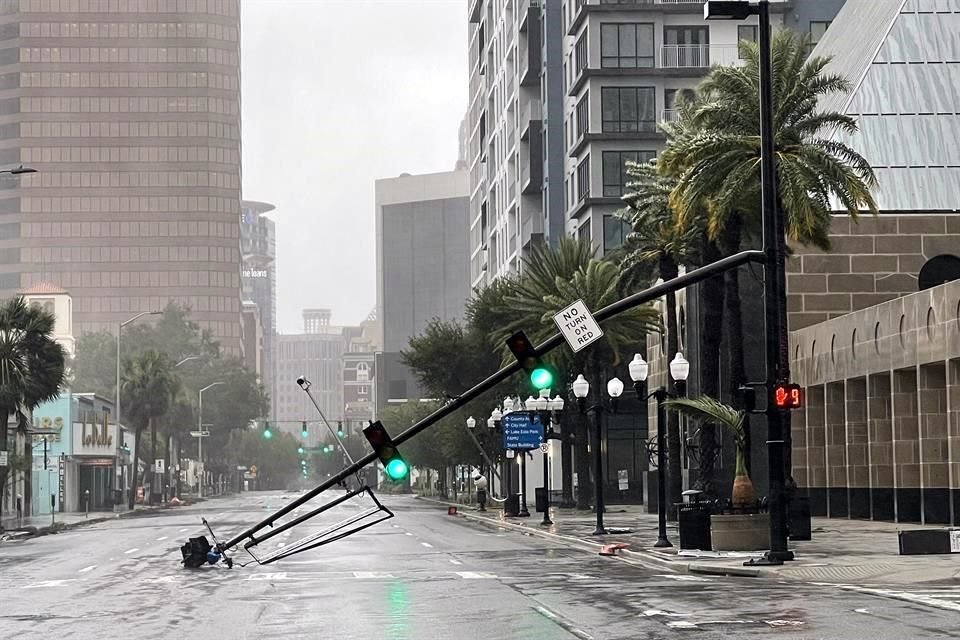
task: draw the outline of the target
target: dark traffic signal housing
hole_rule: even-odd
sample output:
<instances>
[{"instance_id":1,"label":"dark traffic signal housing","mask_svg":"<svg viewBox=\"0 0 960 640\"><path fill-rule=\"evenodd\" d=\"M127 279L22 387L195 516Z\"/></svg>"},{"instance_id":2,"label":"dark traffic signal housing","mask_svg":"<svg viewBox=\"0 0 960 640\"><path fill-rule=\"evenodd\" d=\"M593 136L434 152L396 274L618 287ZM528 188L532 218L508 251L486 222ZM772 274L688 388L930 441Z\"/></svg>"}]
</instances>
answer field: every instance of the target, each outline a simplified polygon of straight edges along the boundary
<instances>
[{"instance_id":1,"label":"dark traffic signal housing","mask_svg":"<svg viewBox=\"0 0 960 640\"><path fill-rule=\"evenodd\" d=\"M362 431L384 467L384 472L390 480L397 482L404 479L409 473L409 467L400 454L392 439L380 422L376 421Z\"/></svg>"},{"instance_id":2,"label":"dark traffic signal housing","mask_svg":"<svg viewBox=\"0 0 960 640\"><path fill-rule=\"evenodd\" d=\"M542 361L540 356L523 331L518 331L508 338L506 342L511 351L528 375L532 385L536 390L548 389L552 386L554 377L552 372Z\"/></svg>"}]
</instances>

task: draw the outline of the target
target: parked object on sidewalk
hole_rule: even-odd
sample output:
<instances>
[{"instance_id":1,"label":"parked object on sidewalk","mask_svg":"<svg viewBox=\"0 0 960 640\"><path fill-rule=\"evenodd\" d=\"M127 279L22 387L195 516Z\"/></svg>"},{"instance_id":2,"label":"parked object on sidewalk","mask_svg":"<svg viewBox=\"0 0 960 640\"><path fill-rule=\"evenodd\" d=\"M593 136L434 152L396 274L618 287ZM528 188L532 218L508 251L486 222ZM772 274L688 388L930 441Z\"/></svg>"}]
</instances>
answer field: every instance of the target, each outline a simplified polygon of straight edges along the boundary
<instances>
[{"instance_id":1,"label":"parked object on sidewalk","mask_svg":"<svg viewBox=\"0 0 960 640\"><path fill-rule=\"evenodd\" d=\"M803 496L794 496L790 501L789 520L788 524L789 536L791 540L795 540L808 541L812 539L810 501L809 497Z\"/></svg>"},{"instance_id":2,"label":"parked object on sidewalk","mask_svg":"<svg viewBox=\"0 0 960 640\"><path fill-rule=\"evenodd\" d=\"M689 490L682 493L686 501L675 505L678 515L678 522L680 542L680 549L712 550L711 536L711 516L715 510L712 502L701 501L701 491Z\"/></svg>"},{"instance_id":3,"label":"parked object on sidewalk","mask_svg":"<svg viewBox=\"0 0 960 640\"><path fill-rule=\"evenodd\" d=\"M504 515L512 517L518 517L520 514L520 495L515 493L508 496L504 505Z\"/></svg>"},{"instance_id":4,"label":"parked object on sidewalk","mask_svg":"<svg viewBox=\"0 0 960 640\"><path fill-rule=\"evenodd\" d=\"M710 517L710 532L713 551L760 551L769 549L770 543L768 513L736 513L721 515L715 514Z\"/></svg>"},{"instance_id":5,"label":"parked object on sidewalk","mask_svg":"<svg viewBox=\"0 0 960 640\"><path fill-rule=\"evenodd\" d=\"M935 530L921 529L919 530L906 530L898 532L899 550L900 555L916 555L939 554L960 553L960 529L943 529Z\"/></svg>"},{"instance_id":6,"label":"parked object on sidewalk","mask_svg":"<svg viewBox=\"0 0 960 640\"><path fill-rule=\"evenodd\" d=\"M454 505L450 505L449 507L448 505L447 515L457 515L457 507Z\"/></svg>"},{"instance_id":7,"label":"parked object on sidewalk","mask_svg":"<svg viewBox=\"0 0 960 640\"><path fill-rule=\"evenodd\" d=\"M609 556L614 556L618 555L618 552L624 549L628 549L631 545L624 543L614 543L602 545L598 555Z\"/></svg>"}]
</instances>

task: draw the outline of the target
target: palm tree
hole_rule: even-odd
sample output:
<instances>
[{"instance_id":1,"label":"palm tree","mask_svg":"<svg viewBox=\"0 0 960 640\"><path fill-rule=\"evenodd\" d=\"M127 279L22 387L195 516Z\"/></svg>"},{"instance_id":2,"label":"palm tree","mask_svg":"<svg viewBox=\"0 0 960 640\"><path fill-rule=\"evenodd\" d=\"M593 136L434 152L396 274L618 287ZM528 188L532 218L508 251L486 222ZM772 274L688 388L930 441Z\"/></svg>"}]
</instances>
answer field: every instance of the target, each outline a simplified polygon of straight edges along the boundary
<instances>
[{"instance_id":1,"label":"palm tree","mask_svg":"<svg viewBox=\"0 0 960 640\"><path fill-rule=\"evenodd\" d=\"M506 298L517 318L504 329L503 338L516 330L524 330L535 344L557 332L552 315L578 299L582 299L589 309L598 310L619 299L619 270L614 263L594 258L594 249L589 243L565 236L556 247L538 246L524 260L522 274ZM562 350L551 358L558 371L567 372L566 379L572 380L572 373L583 371L597 393L602 389L604 374L619 363L621 355L628 346L636 344L648 333L660 330L659 316L649 305L619 314L617 318L604 324L604 338L577 354ZM588 508L592 489L589 459L587 452L587 426L581 419L577 426L575 455L579 485L577 496L577 508ZM505 347L505 358L512 357Z\"/></svg>"},{"instance_id":2,"label":"palm tree","mask_svg":"<svg viewBox=\"0 0 960 640\"><path fill-rule=\"evenodd\" d=\"M170 406L174 391L177 385L171 362L166 355L150 348L138 354L135 358L124 361L124 372L122 380L123 396L126 401L125 412L135 429L135 450L138 458L145 460L145 471L140 484L145 484L146 474L151 462L143 453L141 446L142 431L149 426L154 432L154 455L155 453L155 420L167 412ZM129 508L134 507L134 492L130 493Z\"/></svg>"},{"instance_id":3,"label":"palm tree","mask_svg":"<svg viewBox=\"0 0 960 640\"><path fill-rule=\"evenodd\" d=\"M0 451L8 451L8 422L11 414L16 415L19 429L25 430L27 415L38 405L58 397L65 373L65 358L63 348L51 338L55 323L55 317L39 307L28 305L22 297L17 297L0 304ZM0 490L7 480L8 467L0 467Z\"/></svg>"},{"instance_id":4,"label":"palm tree","mask_svg":"<svg viewBox=\"0 0 960 640\"><path fill-rule=\"evenodd\" d=\"M676 187L676 180L659 172L654 163L642 164L627 162L627 173L633 180L626 185L629 191L622 199L629 207L614 214L621 220L629 224L632 230L626 237L620 260L621 278L624 282L623 289L628 290L652 284L648 279L651 273L666 282L679 276L679 265L684 263L697 239L697 230L687 219L681 222L676 215L669 197ZM666 428L669 454L669 503L680 503L683 489L679 416L672 412L668 417ZM670 361L680 351L676 296L673 291L665 295L666 317L666 362Z\"/></svg>"},{"instance_id":5,"label":"palm tree","mask_svg":"<svg viewBox=\"0 0 960 640\"><path fill-rule=\"evenodd\" d=\"M841 76L824 73L830 58L807 58L806 39L784 29L775 34L772 45L774 127L778 186L778 204L785 217L787 234L790 240L828 250L830 219L834 199L854 219L861 210L878 211L870 192L876 178L868 162L850 147L829 137L836 131L849 136L858 129L855 120L841 113L817 111L820 98L830 93L850 91L850 83ZM695 103L683 113L679 124L665 127L669 143L660 158L661 171L680 177L671 197L681 217L702 211L701 202L710 201L706 230L710 241L717 243L723 255L739 251L745 235L755 235L760 225L759 51L756 43L740 42L743 67L714 67L699 88ZM745 382L742 321L738 271L729 271L724 275L725 323L731 363L730 392ZM786 308L781 308L782 327L786 330ZM706 358L720 357L705 348ZM749 426L746 446L749 452Z\"/></svg>"},{"instance_id":6,"label":"palm tree","mask_svg":"<svg viewBox=\"0 0 960 640\"><path fill-rule=\"evenodd\" d=\"M665 402L667 407L685 415L699 424L720 424L730 432L733 437L736 452L735 475L732 496L733 507L743 508L754 502L753 486L745 462L746 433L745 428L745 412L735 409L708 396L701 396L695 399L681 398Z\"/></svg>"}]
</instances>

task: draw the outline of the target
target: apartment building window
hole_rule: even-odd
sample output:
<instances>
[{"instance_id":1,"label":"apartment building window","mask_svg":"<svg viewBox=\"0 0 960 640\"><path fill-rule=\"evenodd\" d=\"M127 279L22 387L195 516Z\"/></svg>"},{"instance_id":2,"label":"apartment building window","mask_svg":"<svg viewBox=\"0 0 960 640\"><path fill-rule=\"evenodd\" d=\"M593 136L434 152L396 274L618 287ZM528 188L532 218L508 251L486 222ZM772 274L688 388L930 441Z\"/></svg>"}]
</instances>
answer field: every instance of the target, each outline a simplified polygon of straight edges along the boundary
<instances>
[{"instance_id":1,"label":"apartment building window","mask_svg":"<svg viewBox=\"0 0 960 640\"><path fill-rule=\"evenodd\" d=\"M817 44L826 32L832 21L811 21L809 25L810 42L808 54Z\"/></svg>"},{"instance_id":2,"label":"apartment building window","mask_svg":"<svg viewBox=\"0 0 960 640\"><path fill-rule=\"evenodd\" d=\"M601 68L654 68L654 25L645 23L603 23L601 27Z\"/></svg>"},{"instance_id":3,"label":"apartment building window","mask_svg":"<svg viewBox=\"0 0 960 640\"><path fill-rule=\"evenodd\" d=\"M629 224L613 215L605 215L603 218L603 249L604 253L614 250L622 246L627 236L632 230Z\"/></svg>"},{"instance_id":4,"label":"apartment building window","mask_svg":"<svg viewBox=\"0 0 960 640\"><path fill-rule=\"evenodd\" d=\"M586 92L583 97L578 103L576 107L576 130L575 139L579 139L584 135L589 132L589 92Z\"/></svg>"},{"instance_id":5,"label":"apartment building window","mask_svg":"<svg viewBox=\"0 0 960 640\"><path fill-rule=\"evenodd\" d=\"M578 202L581 202L590 196L590 157L589 154L577 165L577 188Z\"/></svg>"},{"instance_id":6,"label":"apartment building window","mask_svg":"<svg viewBox=\"0 0 960 640\"><path fill-rule=\"evenodd\" d=\"M585 31L576 43L575 48L575 77L579 77L583 71L588 67L588 43L587 34Z\"/></svg>"},{"instance_id":7,"label":"apartment building window","mask_svg":"<svg viewBox=\"0 0 960 640\"><path fill-rule=\"evenodd\" d=\"M695 68L706 67L710 66L709 53L709 27L665 27L662 66L674 68Z\"/></svg>"},{"instance_id":8,"label":"apartment building window","mask_svg":"<svg viewBox=\"0 0 960 640\"><path fill-rule=\"evenodd\" d=\"M738 25L738 42L741 41L758 42L758 25Z\"/></svg>"},{"instance_id":9,"label":"apartment building window","mask_svg":"<svg viewBox=\"0 0 960 640\"><path fill-rule=\"evenodd\" d=\"M651 132L656 130L655 94L655 87L603 87L601 96L602 122L602 132L607 133L616 133Z\"/></svg>"},{"instance_id":10,"label":"apartment building window","mask_svg":"<svg viewBox=\"0 0 960 640\"><path fill-rule=\"evenodd\" d=\"M582 241L589 243L592 239L591 228L590 220L589 219L577 229L577 238Z\"/></svg>"},{"instance_id":11,"label":"apartment building window","mask_svg":"<svg viewBox=\"0 0 960 640\"><path fill-rule=\"evenodd\" d=\"M656 158L656 153L652 151L604 151L602 155L603 197L620 197L627 192L626 186L630 179L627 173L626 162L646 163Z\"/></svg>"}]
</instances>

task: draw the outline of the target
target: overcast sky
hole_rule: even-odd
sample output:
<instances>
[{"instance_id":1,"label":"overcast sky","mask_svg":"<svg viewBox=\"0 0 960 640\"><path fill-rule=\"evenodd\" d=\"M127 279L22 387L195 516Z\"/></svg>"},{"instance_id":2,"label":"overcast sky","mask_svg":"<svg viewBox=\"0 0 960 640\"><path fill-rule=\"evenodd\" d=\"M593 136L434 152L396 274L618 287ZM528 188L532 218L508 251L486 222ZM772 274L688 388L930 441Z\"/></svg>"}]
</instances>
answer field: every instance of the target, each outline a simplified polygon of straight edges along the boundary
<instances>
[{"instance_id":1,"label":"overcast sky","mask_svg":"<svg viewBox=\"0 0 960 640\"><path fill-rule=\"evenodd\" d=\"M278 207L272 215L277 223L277 304L281 333L300 333L302 308L331 308L335 324L359 324L375 306L374 180L399 174L453 170L457 157L459 124L467 109L467 0L242 0L242 38L243 198L269 202Z\"/></svg>"}]
</instances>

